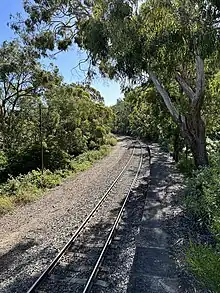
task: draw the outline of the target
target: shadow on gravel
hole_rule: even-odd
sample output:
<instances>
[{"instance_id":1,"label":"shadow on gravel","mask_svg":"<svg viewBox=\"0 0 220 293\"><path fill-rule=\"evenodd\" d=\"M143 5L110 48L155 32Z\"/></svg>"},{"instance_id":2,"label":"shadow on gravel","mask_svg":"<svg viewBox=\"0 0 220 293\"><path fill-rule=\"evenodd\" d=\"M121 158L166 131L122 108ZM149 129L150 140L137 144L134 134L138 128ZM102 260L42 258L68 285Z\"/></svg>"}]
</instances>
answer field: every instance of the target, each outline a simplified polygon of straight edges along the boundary
<instances>
[{"instance_id":1,"label":"shadow on gravel","mask_svg":"<svg viewBox=\"0 0 220 293\"><path fill-rule=\"evenodd\" d=\"M128 279L132 265L134 251L135 249L135 239L138 232L141 221L145 203L146 192L148 183L148 177L146 173L148 169L148 158L146 149L144 149L143 167L140 175L141 179L139 184L133 190L125 207L125 212L117 230L116 237L107 253L106 258L102 265L105 269L99 272L98 278L104 281L109 286L105 289L100 286L94 286L94 293L105 292L125 292L126 286L121 285L125 279ZM98 257L101 248L99 239L109 231L112 225L111 216L115 216L119 209L112 208L109 222L104 222L100 219L98 223L90 227L75 243L68 254L64 257L52 273L46 286L43 285L41 292L53 293L82 292L83 285L78 280L88 276L94 263L94 256ZM8 258L16 258L16 263L13 264L17 271L13 273L16 277L8 286L4 286L2 293L25 293L37 278L38 274L34 273L35 269L38 265L38 261L44 259L45 256L52 259L55 255L55 251L48 247L38 253L37 244L31 240L25 244L21 243L2 258L9 263ZM19 262L23 257L28 249L33 249L36 244L36 251L34 258L28 259L19 267ZM29 271L24 275L19 275L19 270L26 266L29 266ZM95 246L93 241L87 241L85 245L80 243L88 237L96 240ZM135 177L134 171L130 170L130 176ZM66 288L67 282L72 285ZM122 291L117 290L119 285ZM48 265L45 261L44 268ZM87 275L84 272L86 267ZM83 250L83 254L78 252ZM136 148L140 148L138 145Z\"/></svg>"},{"instance_id":2,"label":"shadow on gravel","mask_svg":"<svg viewBox=\"0 0 220 293\"><path fill-rule=\"evenodd\" d=\"M98 275L98 279L103 280L107 287L103 288L100 286L94 286L92 292L95 293L104 293L102 292L114 293L125 292L126 288L126 280L128 281L133 260L133 256L135 248L135 240L138 233L143 213L145 202L148 183L149 180L147 172L149 171L149 159L146 148L143 146L143 167L140 172L139 177L138 183L132 191L126 204L122 219L119 224L118 228L115 234L115 237L107 252L105 259L102 265L107 271L100 271ZM121 205L124 204L122 200Z\"/></svg>"},{"instance_id":3,"label":"shadow on gravel","mask_svg":"<svg viewBox=\"0 0 220 293\"><path fill-rule=\"evenodd\" d=\"M204 293L208 291L202 289L184 265L185 252L191 238L192 238L192 227L190 221L185 217L181 207L181 203L185 188L183 178L176 168L175 164L168 155L161 148L153 149L153 156L151 164L150 182L147 194L143 216L140 229L140 233L137 239L137 245L128 285L127 293L195 293L193 292Z\"/></svg>"},{"instance_id":4,"label":"shadow on gravel","mask_svg":"<svg viewBox=\"0 0 220 293\"><path fill-rule=\"evenodd\" d=\"M21 255L30 248L37 244L36 243L33 239L31 239L25 242L22 242L18 244L15 246L5 254L1 255L0 258L0 273L2 273L4 271L8 270L10 266L11 266L14 259L18 254Z\"/></svg>"},{"instance_id":5,"label":"shadow on gravel","mask_svg":"<svg viewBox=\"0 0 220 293\"><path fill-rule=\"evenodd\" d=\"M36 275L32 274L36 265L39 259L44 259L45 255L49 258L54 257L56 251L52 251L51 247L41 250L39 253L37 249L38 244L33 239L29 239L29 240L21 242L18 244L5 254L0 257L0 274L7 274L8 269L12 275L7 276L7 280L0 277L0 289L1 293L25 293L32 284L36 279ZM32 258L28 257L28 250L35 249L37 253L33 254L32 252ZM19 274L24 271L27 266L31 266L32 270L29 268L29 271ZM5 282L4 287L2 287L3 282Z\"/></svg>"}]
</instances>

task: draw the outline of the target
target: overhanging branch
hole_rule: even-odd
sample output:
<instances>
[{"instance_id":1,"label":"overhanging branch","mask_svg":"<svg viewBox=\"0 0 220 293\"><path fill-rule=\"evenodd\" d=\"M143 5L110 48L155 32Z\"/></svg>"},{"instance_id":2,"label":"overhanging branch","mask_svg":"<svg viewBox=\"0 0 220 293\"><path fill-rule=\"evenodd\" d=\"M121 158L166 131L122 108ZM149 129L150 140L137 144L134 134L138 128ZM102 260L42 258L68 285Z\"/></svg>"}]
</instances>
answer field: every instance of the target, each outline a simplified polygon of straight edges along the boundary
<instances>
[{"instance_id":1,"label":"overhanging branch","mask_svg":"<svg viewBox=\"0 0 220 293\"><path fill-rule=\"evenodd\" d=\"M154 84L157 90L160 94L161 95L166 106L173 118L178 124L179 122L179 113L178 111L172 102L168 93L163 86L154 73L150 71L148 71L149 76Z\"/></svg>"},{"instance_id":2,"label":"overhanging branch","mask_svg":"<svg viewBox=\"0 0 220 293\"><path fill-rule=\"evenodd\" d=\"M196 57L196 75L197 73L196 82L196 91L195 102L201 104L202 104L204 96L205 86L205 79L204 66L204 62L200 56L198 54Z\"/></svg>"},{"instance_id":3,"label":"overhanging branch","mask_svg":"<svg viewBox=\"0 0 220 293\"><path fill-rule=\"evenodd\" d=\"M193 102L195 98L195 93L192 89L182 77L179 73L176 73L176 79L179 84L180 85L184 92L187 96L188 97L190 98L191 102Z\"/></svg>"}]
</instances>

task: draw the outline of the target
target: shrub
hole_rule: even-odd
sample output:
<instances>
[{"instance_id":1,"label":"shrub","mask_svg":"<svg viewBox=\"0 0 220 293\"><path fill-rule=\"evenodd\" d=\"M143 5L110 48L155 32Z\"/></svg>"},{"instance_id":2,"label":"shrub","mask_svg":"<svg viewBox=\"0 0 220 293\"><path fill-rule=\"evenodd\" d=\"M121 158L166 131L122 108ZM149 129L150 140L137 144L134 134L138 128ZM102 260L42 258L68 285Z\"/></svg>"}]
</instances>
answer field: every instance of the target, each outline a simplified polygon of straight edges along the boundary
<instances>
[{"instance_id":1,"label":"shrub","mask_svg":"<svg viewBox=\"0 0 220 293\"><path fill-rule=\"evenodd\" d=\"M0 196L0 214L3 214L11 210L12 210L13 206L13 204L10 198L9 198L5 196Z\"/></svg>"},{"instance_id":2,"label":"shrub","mask_svg":"<svg viewBox=\"0 0 220 293\"><path fill-rule=\"evenodd\" d=\"M220 166L220 156L217 155L211 159L211 166L199 170L194 172L193 176L188 182L188 186L185 201L186 208L187 212L191 215L196 219L208 224L215 230L216 225L220 219Z\"/></svg>"},{"instance_id":3,"label":"shrub","mask_svg":"<svg viewBox=\"0 0 220 293\"><path fill-rule=\"evenodd\" d=\"M182 155L182 156L179 161L177 165L178 169L179 167L180 172L187 176L187 177L191 177L193 174L194 169L195 171L195 166L194 161L192 157L186 158L186 157Z\"/></svg>"},{"instance_id":4,"label":"shrub","mask_svg":"<svg viewBox=\"0 0 220 293\"><path fill-rule=\"evenodd\" d=\"M91 149L97 149L98 148L98 144L96 143L92 140L89 142L89 149L93 150Z\"/></svg>"},{"instance_id":5,"label":"shrub","mask_svg":"<svg viewBox=\"0 0 220 293\"><path fill-rule=\"evenodd\" d=\"M110 134L106 137L105 142L105 144L108 145L115 146L117 144L117 140L114 135Z\"/></svg>"},{"instance_id":6,"label":"shrub","mask_svg":"<svg viewBox=\"0 0 220 293\"><path fill-rule=\"evenodd\" d=\"M203 285L210 289L211 291L216 293L220 293L220 274L219 276L220 268L220 251L218 251L210 246L198 245L193 244L191 243L190 247L187 253L187 261L192 271L196 275Z\"/></svg>"},{"instance_id":7,"label":"shrub","mask_svg":"<svg viewBox=\"0 0 220 293\"><path fill-rule=\"evenodd\" d=\"M73 160L70 164L71 169L76 173L82 171L83 171L89 168L90 166L91 168L91 164L89 161L79 162L75 161L77 160Z\"/></svg>"},{"instance_id":8,"label":"shrub","mask_svg":"<svg viewBox=\"0 0 220 293\"><path fill-rule=\"evenodd\" d=\"M13 203L27 203L37 199L40 195L40 191L57 186L61 183L61 178L60 174L54 173L46 169L42 175L40 170L34 170L25 175L20 175L15 178L11 177L1 188L0 195L4 200L4 203L9 204L9 202L4 199L9 199L11 207ZM2 208L1 213L7 211L4 207L4 211Z\"/></svg>"},{"instance_id":9,"label":"shrub","mask_svg":"<svg viewBox=\"0 0 220 293\"><path fill-rule=\"evenodd\" d=\"M4 169L7 165L8 161L8 159L6 155L3 151L0 151L0 170Z\"/></svg>"},{"instance_id":10,"label":"shrub","mask_svg":"<svg viewBox=\"0 0 220 293\"><path fill-rule=\"evenodd\" d=\"M92 163L108 154L110 150L110 146L102 146L99 150L95 150L89 151L80 155L71 161L70 161L68 165L69 169L57 170L54 172L45 169L43 175L39 169L31 171L24 175L20 175L15 178L11 176L6 182L0 186L0 214L5 213L12 209L14 204L22 204L30 202L39 198L43 191L49 188L53 188L61 183L63 179L78 172L83 171L91 167Z\"/></svg>"},{"instance_id":11,"label":"shrub","mask_svg":"<svg viewBox=\"0 0 220 293\"><path fill-rule=\"evenodd\" d=\"M7 169L7 173L13 176L17 176L20 174L26 174L33 170L39 169L41 166L41 146L37 144L26 149L21 152L17 153L18 152L9 153L9 160ZM65 169L68 165L70 161L70 156L58 147L56 145L48 146L44 145L43 153L44 157L44 167L53 171L57 169Z\"/></svg>"},{"instance_id":12,"label":"shrub","mask_svg":"<svg viewBox=\"0 0 220 293\"><path fill-rule=\"evenodd\" d=\"M74 172L83 171L90 167L91 165L91 164L100 159L106 155L110 152L110 150L109 146L108 146L102 145L99 150L92 150L84 153L78 156L78 157L71 161L70 166L70 167Z\"/></svg>"},{"instance_id":13,"label":"shrub","mask_svg":"<svg viewBox=\"0 0 220 293\"><path fill-rule=\"evenodd\" d=\"M186 258L191 270L192 270L206 287L212 290L216 293L220 293L220 215L220 155L211 156L211 163L210 167L203 168L193 173L193 176L188 183L187 193L185 199L185 205L186 211L190 217L192 217L196 223L210 232L215 240L215 245L191 244L188 250Z\"/></svg>"}]
</instances>

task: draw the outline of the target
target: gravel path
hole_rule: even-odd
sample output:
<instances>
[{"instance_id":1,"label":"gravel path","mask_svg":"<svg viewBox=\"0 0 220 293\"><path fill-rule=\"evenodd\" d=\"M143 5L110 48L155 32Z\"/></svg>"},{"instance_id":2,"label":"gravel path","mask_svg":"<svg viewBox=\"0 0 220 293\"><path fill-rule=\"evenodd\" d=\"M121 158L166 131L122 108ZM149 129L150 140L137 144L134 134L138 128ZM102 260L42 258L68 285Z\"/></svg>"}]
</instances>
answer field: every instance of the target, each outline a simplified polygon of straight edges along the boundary
<instances>
[{"instance_id":1,"label":"gravel path","mask_svg":"<svg viewBox=\"0 0 220 293\"><path fill-rule=\"evenodd\" d=\"M98 284L93 287L93 293L195 293L207 293L187 271L183 264L183 252L188 242L191 228L187 223L179 202L184 186L184 181L168 154L164 153L157 144L150 144L152 157L150 166L147 150L144 146L144 160L141 174L125 208L125 212L115 237L102 265L102 269L98 275ZM40 271L48 264L48 260L55 255L71 236L80 224L82 220L101 197L125 164L132 151L127 149L128 138L120 141L109 156L97 163L90 169L80 174L74 179L70 179L61 186L51 191L39 201L30 205L18 208L12 213L1 218L0 233L0 266L1 282L0 289L1 293L23 293L33 282ZM103 210L98 225L93 225L92 230L94 238L102 233L107 226L109 217ZM51 277L51 284L53 284L53 278L60 277L60 270L69 266L68 255L60 264L59 268ZM90 265L82 262L83 255L77 254L77 250L72 250L73 255L78 257L78 265L83 270ZM60 289L47 290L42 293L69 293L61 285ZM118 207L113 205L115 201L110 198L109 205L113 211ZM128 184L129 176L124 182L124 187ZM91 235L91 226L85 233ZM69 281L73 280L72 271L69 276ZM87 246L88 250L94 246ZM63 281L66 283L66 274ZM102 221L106 218L107 222Z\"/></svg>"},{"instance_id":2,"label":"gravel path","mask_svg":"<svg viewBox=\"0 0 220 293\"><path fill-rule=\"evenodd\" d=\"M136 249L127 292L129 293L207 293L207 290L201 288L194 278L190 275L183 263L185 256L186 247L185 243L189 242L189 236L193 227L186 223L184 213L180 204L184 189L184 178L177 169L174 162L168 154L162 150L158 144L151 144L150 147L152 156L150 170L150 178L143 215L138 236L136 240ZM180 259L180 250L182 254Z\"/></svg>"},{"instance_id":3,"label":"gravel path","mask_svg":"<svg viewBox=\"0 0 220 293\"><path fill-rule=\"evenodd\" d=\"M97 284L93 288L92 293L126 293L129 280L130 273L132 269L133 261L135 256L136 242L137 235L138 235L145 203L146 194L147 190L149 173L149 159L147 150L145 145L142 145L143 159L142 167L137 181L130 195L121 221L112 244L107 252L103 265L104 270L99 272ZM106 285L106 288L99 284L104 281L103 285Z\"/></svg>"},{"instance_id":4,"label":"gravel path","mask_svg":"<svg viewBox=\"0 0 220 293\"><path fill-rule=\"evenodd\" d=\"M82 282L87 279L88 279L95 263L99 256L113 224L121 207L123 201L136 174L140 160L140 156L141 150L139 145L136 145L134 155L127 168L120 179L113 188L107 198L94 216L86 226L86 228L80 236L76 240L71 248L62 259L61 261L52 273L36 291L36 293L50 292L57 293L63 292L61 293L81 293L86 285Z\"/></svg>"},{"instance_id":5,"label":"gravel path","mask_svg":"<svg viewBox=\"0 0 220 293\"><path fill-rule=\"evenodd\" d=\"M50 191L38 201L29 205L17 208L10 214L1 217L0 222L0 283L1 281L0 289L2 293L18 293L26 292L26 288L32 283L36 276L48 263L50 258L54 256L71 236L88 213L101 197L111 183L125 164L131 152L127 147L130 143L128 139L124 137L114 148L110 155L94 165L92 168L80 174L75 179L69 179L62 185Z\"/></svg>"}]
</instances>

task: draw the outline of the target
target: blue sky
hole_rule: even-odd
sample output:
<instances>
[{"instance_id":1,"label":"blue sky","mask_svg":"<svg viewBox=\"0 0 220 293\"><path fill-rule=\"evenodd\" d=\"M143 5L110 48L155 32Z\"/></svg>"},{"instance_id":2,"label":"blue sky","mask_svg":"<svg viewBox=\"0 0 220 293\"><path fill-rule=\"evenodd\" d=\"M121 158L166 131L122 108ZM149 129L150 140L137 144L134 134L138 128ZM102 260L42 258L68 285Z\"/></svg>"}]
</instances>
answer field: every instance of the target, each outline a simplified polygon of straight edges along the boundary
<instances>
[{"instance_id":1,"label":"blue sky","mask_svg":"<svg viewBox=\"0 0 220 293\"><path fill-rule=\"evenodd\" d=\"M81 81L85 78L82 72L78 69L72 69L78 64L80 60L82 60L84 56L83 52L80 52L78 48L74 47L68 52L61 53L57 56L56 60L53 60L52 62L58 66L62 75L63 75L66 82L72 82ZM22 12L23 8L22 7L22 0L0 0L0 44L5 40L10 40L14 38L13 32L8 28L7 23L9 22L9 18L10 14L14 15L18 12ZM117 99L122 96L119 83L105 79L99 77L94 80L92 84L96 89L100 91L103 96L104 96L106 105L114 105ZM51 61L45 62L47 64Z\"/></svg>"}]
</instances>

